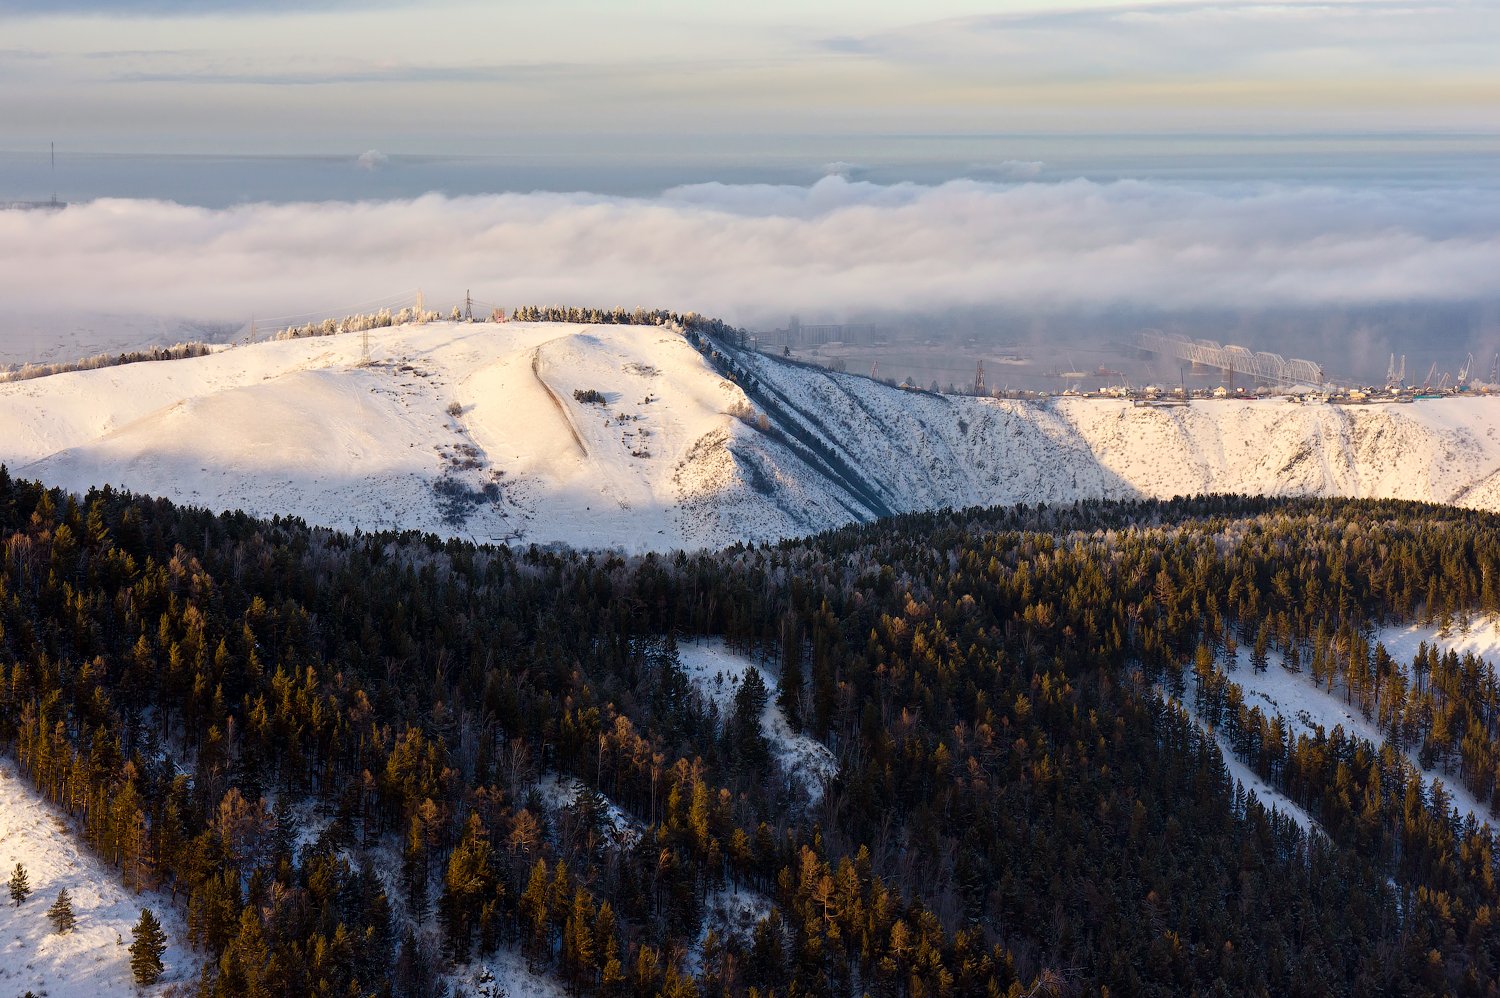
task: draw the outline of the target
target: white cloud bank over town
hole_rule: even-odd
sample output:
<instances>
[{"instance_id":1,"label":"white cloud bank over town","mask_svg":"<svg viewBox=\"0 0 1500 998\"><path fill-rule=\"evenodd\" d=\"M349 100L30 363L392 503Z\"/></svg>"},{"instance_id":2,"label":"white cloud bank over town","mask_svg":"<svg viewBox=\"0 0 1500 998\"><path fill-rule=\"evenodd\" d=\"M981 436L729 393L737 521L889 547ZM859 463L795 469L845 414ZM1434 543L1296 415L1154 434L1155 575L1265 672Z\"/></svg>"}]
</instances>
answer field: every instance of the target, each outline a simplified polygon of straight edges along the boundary
<instances>
[{"instance_id":1,"label":"white cloud bank over town","mask_svg":"<svg viewBox=\"0 0 1500 998\"><path fill-rule=\"evenodd\" d=\"M562 302L694 309L748 324L782 320L789 311L834 315L875 308L925 309L990 303L1036 308L1341 306L1378 303L1472 301L1500 294L1500 193L1490 190L1376 190L1267 186L1196 188L1152 182L901 185L882 186L831 176L808 188L709 184L674 189L649 199L539 193L355 203L254 204L218 210L151 201L101 200L55 212L0 212L0 296L12 312L42 314L56 310L233 318L329 308L422 287L434 298L464 294L503 304Z\"/></svg>"}]
</instances>

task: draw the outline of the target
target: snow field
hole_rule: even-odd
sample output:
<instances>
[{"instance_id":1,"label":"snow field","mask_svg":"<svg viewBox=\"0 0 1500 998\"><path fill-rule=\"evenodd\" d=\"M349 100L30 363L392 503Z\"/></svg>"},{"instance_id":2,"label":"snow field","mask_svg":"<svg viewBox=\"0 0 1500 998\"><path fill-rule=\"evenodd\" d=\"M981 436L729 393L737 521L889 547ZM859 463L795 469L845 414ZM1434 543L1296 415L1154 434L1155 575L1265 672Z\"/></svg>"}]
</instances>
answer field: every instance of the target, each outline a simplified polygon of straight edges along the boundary
<instances>
[{"instance_id":1,"label":"snow field","mask_svg":"<svg viewBox=\"0 0 1500 998\"><path fill-rule=\"evenodd\" d=\"M445 975L450 984L477 998L567 998L569 993L562 983L550 977L533 973L527 968L525 957L517 950L503 947L494 954L460 967L452 975Z\"/></svg>"},{"instance_id":2,"label":"snow field","mask_svg":"<svg viewBox=\"0 0 1500 998\"><path fill-rule=\"evenodd\" d=\"M1122 401L1066 398L1042 404L909 393L867 379L730 351L755 380L750 395L718 374L683 337L666 328L545 323L471 324L441 322L373 330L368 364L357 335L263 342L182 361L143 363L0 385L0 460L16 473L81 491L104 482L215 509L299 516L313 524L344 529L409 528L481 542L537 543L631 551L710 547L803 535L889 512L952 507L1224 492L1395 497L1500 509L1500 398L1448 399L1403 406L1290 405L1279 400L1202 402L1178 409L1136 408ZM574 397L592 390L603 402Z\"/></svg>"},{"instance_id":3,"label":"snow field","mask_svg":"<svg viewBox=\"0 0 1500 998\"><path fill-rule=\"evenodd\" d=\"M721 942L734 938L749 946L756 924L770 914L774 904L765 895L744 886L736 890L731 887L724 887L710 892L705 900L703 923L696 940L684 959L684 969L696 977L703 972L703 952L709 931L713 931Z\"/></svg>"},{"instance_id":4,"label":"snow field","mask_svg":"<svg viewBox=\"0 0 1500 998\"><path fill-rule=\"evenodd\" d=\"M1421 645L1436 646L1444 653L1451 650L1460 656L1470 652L1493 666L1500 663L1500 620L1487 618L1469 618L1467 627L1461 617L1446 629L1438 624L1425 625L1415 624L1405 627L1393 627L1384 629L1376 636L1394 660L1403 665L1409 665Z\"/></svg>"},{"instance_id":5,"label":"snow field","mask_svg":"<svg viewBox=\"0 0 1500 998\"><path fill-rule=\"evenodd\" d=\"M132 895L121 882L118 872L89 856L66 821L26 784L10 758L0 758L0 865L7 879L18 862L25 866L33 894L19 907L11 905L8 894L0 898L0 995L20 995L29 990L46 998L107 998L140 994L133 982L128 949L133 928L143 907L150 907L168 933L169 945L163 957L165 976L149 993L161 995L194 985L198 960L183 946L184 926L167 898L151 893ZM69 892L77 926L64 936L55 933L46 912L63 888Z\"/></svg>"}]
</instances>

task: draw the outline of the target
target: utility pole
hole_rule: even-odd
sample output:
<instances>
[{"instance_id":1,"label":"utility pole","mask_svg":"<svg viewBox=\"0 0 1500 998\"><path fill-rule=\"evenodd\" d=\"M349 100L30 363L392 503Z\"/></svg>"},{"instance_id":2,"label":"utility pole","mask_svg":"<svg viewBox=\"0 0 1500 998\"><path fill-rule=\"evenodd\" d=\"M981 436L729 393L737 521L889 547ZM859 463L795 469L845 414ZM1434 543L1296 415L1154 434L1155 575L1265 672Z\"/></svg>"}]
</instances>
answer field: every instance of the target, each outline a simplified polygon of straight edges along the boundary
<instances>
[{"instance_id":1,"label":"utility pole","mask_svg":"<svg viewBox=\"0 0 1500 998\"><path fill-rule=\"evenodd\" d=\"M983 363L982 359L978 359L976 366L976 371L974 385L974 396L984 396L986 392Z\"/></svg>"},{"instance_id":2,"label":"utility pole","mask_svg":"<svg viewBox=\"0 0 1500 998\"><path fill-rule=\"evenodd\" d=\"M417 323L425 323L425 315L424 296L422 291L419 287L416 292L416 300L415 304L417 316Z\"/></svg>"},{"instance_id":3,"label":"utility pole","mask_svg":"<svg viewBox=\"0 0 1500 998\"><path fill-rule=\"evenodd\" d=\"M465 310L465 321L469 322L473 322L472 311L472 298L468 289L466 289Z\"/></svg>"},{"instance_id":4,"label":"utility pole","mask_svg":"<svg viewBox=\"0 0 1500 998\"><path fill-rule=\"evenodd\" d=\"M255 317L252 314L249 326L248 343L255 343L257 333Z\"/></svg>"}]
</instances>

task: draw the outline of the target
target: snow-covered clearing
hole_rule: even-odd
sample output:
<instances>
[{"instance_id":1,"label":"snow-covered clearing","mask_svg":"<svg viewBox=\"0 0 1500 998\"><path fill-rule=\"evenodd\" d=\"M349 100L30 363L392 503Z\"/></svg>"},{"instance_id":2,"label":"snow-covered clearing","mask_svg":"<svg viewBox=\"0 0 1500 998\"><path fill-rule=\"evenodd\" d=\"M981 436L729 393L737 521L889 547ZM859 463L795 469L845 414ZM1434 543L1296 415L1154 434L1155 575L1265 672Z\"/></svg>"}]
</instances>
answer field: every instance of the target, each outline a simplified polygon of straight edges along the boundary
<instances>
[{"instance_id":1,"label":"snow-covered clearing","mask_svg":"<svg viewBox=\"0 0 1500 998\"><path fill-rule=\"evenodd\" d=\"M78 490L107 483L216 509L299 516L314 524L347 529L410 528L479 541L537 542L634 551L707 547L801 535L886 513L946 507L1222 492L1400 497L1500 510L1500 398L1449 399L1404 406L1300 406L1274 400L1207 402L1166 411L1119 401L1064 397L1045 404L908 393L865 378L729 351L755 382L749 394L722 376L683 337L667 328L555 323L436 323L372 330L369 364L357 334L237 346L200 358L77 372L0 386L0 458L12 471Z\"/></svg>"},{"instance_id":2,"label":"snow-covered clearing","mask_svg":"<svg viewBox=\"0 0 1500 998\"><path fill-rule=\"evenodd\" d=\"M1450 650L1461 656L1470 653L1484 660L1493 667L1500 664L1500 620L1477 616L1457 617L1447 628L1439 624L1390 627L1381 630L1376 636L1393 659L1404 666L1409 665L1423 643L1439 648L1443 654Z\"/></svg>"},{"instance_id":3,"label":"snow-covered clearing","mask_svg":"<svg viewBox=\"0 0 1500 998\"><path fill-rule=\"evenodd\" d=\"M536 788L553 815L575 804L580 793L586 789L585 785L575 777L551 774L538 781ZM642 831L642 823L619 807L615 802L601 794L600 798L603 805L603 820L607 826L608 833L619 846L628 847L639 839Z\"/></svg>"},{"instance_id":4,"label":"snow-covered clearing","mask_svg":"<svg viewBox=\"0 0 1500 998\"><path fill-rule=\"evenodd\" d=\"M99 998L136 995L128 951L132 930L143 907L151 907L169 936L169 947L164 956L165 976L150 992L158 995L174 986L195 981L199 963L182 944L184 926L167 899L152 893L133 895L124 887L118 873L87 854L62 816L45 803L20 776L12 759L0 757L0 869L7 878L18 862L24 864L33 894L19 907L11 905L7 894L0 909L0 995L20 995L28 991L49 998ZM65 935L55 934L46 913L62 889L69 891L77 927Z\"/></svg>"},{"instance_id":5,"label":"snow-covered clearing","mask_svg":"<svg viewBox=\"0 0 1500 998\"><path fill-rule=\"evenodd\" d=\"M1253 791L1262 805L1291 818L1307 833L1318 827L1312 817L1299 805L1292 801L1256 773L1236 756L1224 738L1216 731L1210 732L1206 724L1190 709L1195 720L1203 730L1213 738L1219 749L1230 775L1246 792Z\"/></svg>"},{"instance_id":6,"label":"snow-covered clearing","mask_svg":"<svg viewBox=\"0 0 1500 998\"><path fill-rule=\"evenodd\" d=\"M721 639L699 639L679 644L679 658L684 670L705 696L717 704L721 717L727 717L732 710L734 697L748 668L754 667L762 674L770 697L760 719L761 730L770 744L772 757L786 776L804 791L810 805L816 805L821 800L828 785L837 774L838 766L831 752L818 741L793 729L776 700L779 689L777 677L764 665L728 648Z\"/></svg>"}]
</instances>

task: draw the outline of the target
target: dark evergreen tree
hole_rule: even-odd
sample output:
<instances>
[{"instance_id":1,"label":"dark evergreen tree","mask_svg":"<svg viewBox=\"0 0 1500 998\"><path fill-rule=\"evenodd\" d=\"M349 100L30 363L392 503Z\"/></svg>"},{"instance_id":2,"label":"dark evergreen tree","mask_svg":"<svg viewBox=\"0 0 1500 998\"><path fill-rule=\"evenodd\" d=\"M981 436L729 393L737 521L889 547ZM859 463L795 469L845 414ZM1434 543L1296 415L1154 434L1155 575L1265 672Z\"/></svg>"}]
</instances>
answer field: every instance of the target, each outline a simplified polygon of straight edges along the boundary
<instances>
[{"instance_id":1,"label":"dark evergreen tree","mask_svg":"<svg viewBox=\"0 0 1500 998\"><path fill-rule=\"evenodd\" d=\"M9 895L14 905L18 907L27 899L31 892L28 874L23 864L18 861L8 880Z\"/></svg>"},{"instance_id":2,"label":"dark evergreen tree","mask_svg":"<svg viewBox=\"0 0 1500 998\"><path fill-rule=\"evenodd\" d=\"M145 908L132 931L132 941L129 948L132 972L137 986L148 987L156 983L164 971L162 959L167 945L167 938L160 923L149 908Z\"/></svg>"},{"instance_id":3,"label":"dark evergreen tree","mask_svg":"<svg viewBox=\"0 0 1500 998\"><path fill-rule=\"evenodd\" d=\"M67 891L64 887L59 893L53 904L48 909L47 916L52 923L55 931L60 934L65 934L71 931L76 925L76 917Z\"/></svg>"}]
</instances>

